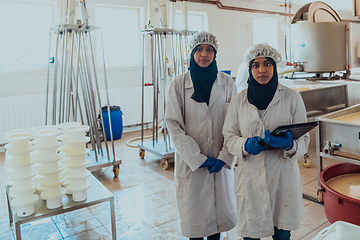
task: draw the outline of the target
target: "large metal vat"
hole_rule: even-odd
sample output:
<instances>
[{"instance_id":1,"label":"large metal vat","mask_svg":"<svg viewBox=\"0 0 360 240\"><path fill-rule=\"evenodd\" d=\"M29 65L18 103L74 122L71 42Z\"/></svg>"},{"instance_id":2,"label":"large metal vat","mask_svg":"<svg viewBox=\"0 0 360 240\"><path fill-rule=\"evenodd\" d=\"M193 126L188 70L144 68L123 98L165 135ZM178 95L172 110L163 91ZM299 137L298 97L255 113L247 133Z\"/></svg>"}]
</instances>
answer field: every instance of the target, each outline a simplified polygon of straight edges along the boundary
<instances>
[{"instance_id":1,"label":"large metal vat","mask_svg":"<svg viewBox=\"0 0 360 240\"><path fill-rule=\"evenodd\" d=\"M315 73L341 71L346 70L347 62L347 38L346 36L349 23L345 22L313 22L299 21L291 25L292 37L292 52L293 61L299 63L303 66L305 72Z\"/></svg>"}]
</instances>

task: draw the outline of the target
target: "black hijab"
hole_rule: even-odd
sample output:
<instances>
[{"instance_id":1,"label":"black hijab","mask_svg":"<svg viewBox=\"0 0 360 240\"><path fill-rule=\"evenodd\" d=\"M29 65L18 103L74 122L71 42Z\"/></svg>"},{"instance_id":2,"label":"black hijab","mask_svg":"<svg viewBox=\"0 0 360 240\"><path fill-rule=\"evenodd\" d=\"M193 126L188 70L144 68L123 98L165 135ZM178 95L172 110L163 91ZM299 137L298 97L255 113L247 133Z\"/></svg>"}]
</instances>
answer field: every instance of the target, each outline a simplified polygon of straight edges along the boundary
<instances>
[{"instance_id":1,"label":"black hijab","mask_svg":"<svg viewBox=\"0 0 360 240\"><path fill-rule=\"evenodd\" d=\"M252 75L251 66L255 59L249 62L249 73L248 84L247 97L249 102L255 106L260 110L262 110L266 109L273 98L275 94L278 84L278 76L277 72L276 63L272 58L268 57L265 58L272 64L274 69L272 78L271 79L267 84L261 84L256 81Z\"/></svg>"},{"instance_id":2,"label":"black hijab","mask_svg":"<svg viewBox=\"0 0 360 240\"><path fill-rule=\"evenodd\" d=\"M212 87L217 77L218 71L217 64L215 59L216 57L216 52L214 48L214 58L210 65L204 68L199 66L194 59L194 54L197 50L198 46L192 50L189 69L190 69L190 73L194 88L194 92L191 98L197 102L206 102L209 106L209 100L211 92Z\"/></svg>"}]
</instances>

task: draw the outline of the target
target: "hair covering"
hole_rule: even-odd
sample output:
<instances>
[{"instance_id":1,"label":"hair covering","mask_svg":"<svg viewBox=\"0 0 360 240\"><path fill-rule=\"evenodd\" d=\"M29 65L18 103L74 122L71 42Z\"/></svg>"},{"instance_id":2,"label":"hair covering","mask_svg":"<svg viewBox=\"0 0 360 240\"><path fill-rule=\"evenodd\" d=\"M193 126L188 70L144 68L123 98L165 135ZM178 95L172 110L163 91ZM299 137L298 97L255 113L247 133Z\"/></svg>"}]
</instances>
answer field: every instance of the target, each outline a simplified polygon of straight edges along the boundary
<instances>
[{"instance_id":1,"label":"hair covering","mask_svg":"<svg viewBox=\"0 0 360 240\"><path fill-rule=\"evenodd\" d=\"M248 63L256 58L262 57L271 58L275 61L276 65L280 62L281 62L281 56L279 52L277 50L266 43L262 43L264 44L257 44L249 48L246 52L244 56L244 61Z\"/></svg>"},{"instance_id":2,"label":"hair covering","mask_svg":"<svg viewBox=\"0 0 360 240\"><path fill-rule=\"evenodd\" d=\"M193 82L194 92L191 98L197 102L206 102L209 106L209 102L211 91L213 84L217 78L218 72L217 64L215 59L216 57L216 51L214 54L214 58L212 62L208 66L204 68L199 66L194 59L194 54L197 50L197 45L191 52L189 68L192 82Z\"/></svg>"},{"instance_id":3,"label":"hair covering","mask_svg":"<svg viewBox=\"0 0 360 240\"><path fill-rule=\"evenodd\" d=\"M219 48L219 44L217 39L216 36L211 33L203 31L199 32L198 32L193 35L191 41L190 39L189 48L189 54L192 53L194 48L201 44L208 44L212 46L215 50L217 52Z\"/></svg>"},{"instance_id":4,"label":"hair covering","mask_svg":"<svg viewBox=\"0 0 360 240\"><path fill-rule=\"evenodd\" d=\"M276 63L271 57L266 57L266 59L270 61L270 62L273 66L274 70L273 71L273 75L271 79L268 83L264 84L261 84L257 82L254 78L252 74L251 65L254 61L256 59L252 59L249 63L249 75L248 82L247 97L249 102L255 106L260 110L263 110L267 108L269 104L272 100L275 94L278 84L278 76L277 72Z\"/></svg>"}]
</instances>

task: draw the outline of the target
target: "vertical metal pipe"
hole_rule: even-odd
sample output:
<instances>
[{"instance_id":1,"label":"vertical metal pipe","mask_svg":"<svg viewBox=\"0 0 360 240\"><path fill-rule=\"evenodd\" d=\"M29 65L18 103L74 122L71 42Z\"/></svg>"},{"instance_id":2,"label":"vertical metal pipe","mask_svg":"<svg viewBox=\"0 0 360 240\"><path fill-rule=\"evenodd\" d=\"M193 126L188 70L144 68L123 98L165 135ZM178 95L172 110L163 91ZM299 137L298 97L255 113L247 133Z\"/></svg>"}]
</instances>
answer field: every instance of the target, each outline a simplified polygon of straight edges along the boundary
<instances>
[{"instance_id":1,"label":"vertical metal pipe","mask_svg":"<svg viewBox=\"0 0 360 240\"><path fill-rule=\"evenodd\" d=\"M184 29L187 30L188 30L188 11L187 0L182 0L183 8L183 13L184 25Z\"/></svg>"},{"instance_id":2,"label":"vertical metal pipe","mask_svg":"<svg viewBox=\"0 0 360 240\"><path fill-rule=\"evenodd\" d=\"M79 93L78 88L79 90L79 85L80 77L79 79L80 71L80 49L81 41L80 32L76 32L76 36L78 39L77 51L78 51L77 56L77 66L75 82L75 90L76 88L75 97L75 108L74 112L75 112L74 116L74 120L77 121L77 111L78 103L80 107L79 97Z\"/></svg>"},{"instance_id":3,"label":"vertical metal pipe","mask_svg":"<svg viewBox=\"0 0 360 240\"><path fill-rule=\"evenodd\" d=\"M163 28L167 28L168 27L167 24L167 13L166 4L166 0L162 0L161 5L162 21Z\"/></svg>"},{"instance_id":4,"label":"vertical metal pipe","mask_svg":"<svg viewBox=\"0 0 360 240\"><path fill-rule=\"evenodd\" d=\"M162 96L163 106L162 110L163 114L163 137L165 145L166 151L168 151L167 134L166 124L165 119L166 99L166 95L165 91L166 87L166 49L166 33L164 33L163 42L163 69L162 88Z\"/></svg>"},{"instance_id":5,"label":"vertical metal pipe","mask_svg":"<svg viewBox=\"0 0 360 240\"><path fill-rule=\"evenodd\" d=\"M84 55L87 73L88 75L89 95L90 99L89 100L91 112L92 120L95 136L96 142L102 156L103 156L98 126L96 118L96 104L95 100L93 84L92 83L93 79L91 74L91 70L89 62L88 50L88 46L89 41L86 41L90 32L85 32L83 35L84 41L83 39L84 45ZM97 93L98 96L101 93Z\"/></svg>"},{"instance_id":6,"label":"vertical metal pipe","mask_svg":"<svg viewBox=\"0 0 360 240\"><path fill-rule=\"evenodd\" d=\"M111 139L113 154L113 158L114 156L113 162L115 162L115 150L114 146L112 130L110 118L110 110L109 105L110 107L110 102L109 98L107 82L105 66L105 58L104 54L103 39L102 33L101 31L101 35L102 51L103 58L104 74L104 79L106 92L107 100L108 112L109 126Z\"/></svg>"},{"instance_id":7,"label":"vertical metal pipe","mask_svg":"<svg viewBox=\"0 0 360 240\"><path fill-rule=\"evenodd\" d=\"M48 107L49 89L50 73L50 62L51 46L51 38L52 34L50 31L49 36L49 45L48 58L48 62L47 79L46 96L46 101L45 118L45 125L47 125L48 115Z\"/></svg>"},{"instance_id":8,"label":"vertical metal pipe","mask_svg":"<svg viewBox=\"0 0 360 240\"><path fill-rule=\"evenodd\" d=\"M142 104L141 121L141 145L143 145L144 133L144 96L145 80L144 67L145 49L145 34L143 34L142 43Z\"/></svg>"},{"instance_id":9,"label":"vertical metal pipe","mask_svg":"<svg viewBox=\"0 0 360 240\"><path fill-rule=\"evenodd\" d=\"M155 32L151 34L151 48L152 66L152 74L153 92L153 127L152 125L153 132L152 136L153 140L153 144L154 146L155 138L155 114L156 104L155 106L156 98L156 86L155 73L155 69L156 61L155 63L156 55L156 37Z\"/></svg>"},{"instance_id":10,"label":"vertical metal pipe","mask_svg":"<svg viewBox=\"0 0 360 240\"><path fill-rule=\"evenodd\" d=\"M56 125L56 104L57 86L57 81L58 63L58 55L59 39L62 34L62 30L60 29L58 29L57 34L56 46L55 55L55 62L54 79L54 86L53 99L53 106L52 121L52 125Z\"/></svg>"},{"instance_id":11,"label":"vertical metal pipe","mask_svg":"<svg viewBox=\"0 0 360 240\"><path fill-rule=\"evenodd\" d=\"M101 122L102 126L105 126L104 123L102 111L102 106L101 102L99 86L97 76L96 70L96 66L93 49L92 45L91 34L89 31L90 50L92 51L90 51L92 59L94 74L95 79L95 83L98 94L97 93L98 101L98 102L100 109ZM102 134L104 135L104 138L107 154L109 150L108 149L106 134ZM104 154L101 152L102 156ZM108 158L109 160L109 155ZM100 150L102 151L102 149Z\"/></svg>"},{"instance_id":12,"label":"vertical metal pipe","mask_svg":"<svg viewBox=\"0 0 360 240\"><path fill-rule=\"evenodd\" d=\"M62 98L63 84L64 78L63 80L64 72L64 67L66 60L65 53L66 55L66 46L67 32L65 28L63 31L62 52L62 55L60 73L60 81L59 90L60 88L59 97L59 110L58 119L58 123L61 123L62 109Z\"/></svg>"}]
</instances>

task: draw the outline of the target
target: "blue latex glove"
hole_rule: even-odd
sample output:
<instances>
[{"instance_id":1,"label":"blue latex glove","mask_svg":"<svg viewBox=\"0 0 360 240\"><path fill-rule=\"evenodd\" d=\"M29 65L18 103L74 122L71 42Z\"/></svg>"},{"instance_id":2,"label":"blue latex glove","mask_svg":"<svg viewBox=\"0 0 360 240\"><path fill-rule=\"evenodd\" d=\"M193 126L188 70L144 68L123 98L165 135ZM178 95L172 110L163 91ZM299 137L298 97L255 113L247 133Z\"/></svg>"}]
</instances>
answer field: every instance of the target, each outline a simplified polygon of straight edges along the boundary
<instances>
[{"instance_id":1,"label":"blue latex glove","mask_svg":"<svg viewBox=\"0 0 360 240\"><path fill-rule=\"evenodd\" d=\"M289 132L285 132L286 135L284 136L275 136L271 135L269 130L268 129L265 133L264 141L270 145L275 148L290 149L293 145L293 137L291 133Z\"/></svg>"},{"instance_id":2,"label":"blue latex glove","mask_svg":"<svg viewBox=\"0 0 360 240\"><path fill-rule=\"evenodd\" d=\"M245 145L245 149L248 153L252 155L256 155L260 153L261 151L265 151L266 150L260 143L262 140L262 138L255 136L256 137L251 137L246 140Z\"/></svg>"},{"instance_id":3,"label":"blue latex glove","mask_svg":"<svg viewBox=\"0 0 360 240\"><path fill-rule=\"evenodd\" d=\"M209 172L210 174L214 172L218 173L223 167L225 164L222 160L218 159L217 159L215 164L211 167L208 167Z\"/></svg>"},{"instance_id":4,"label":"blue latex glove","mask_svg":"<svg viewBox=\"0 0 360 240\"><path fill-rule=\"evenodd\" d=\"M207 167L211 167L216 163L216 159L211 157L208 157L204 163L199 167L202 168Z\"/></svg>"}]
</instances>

